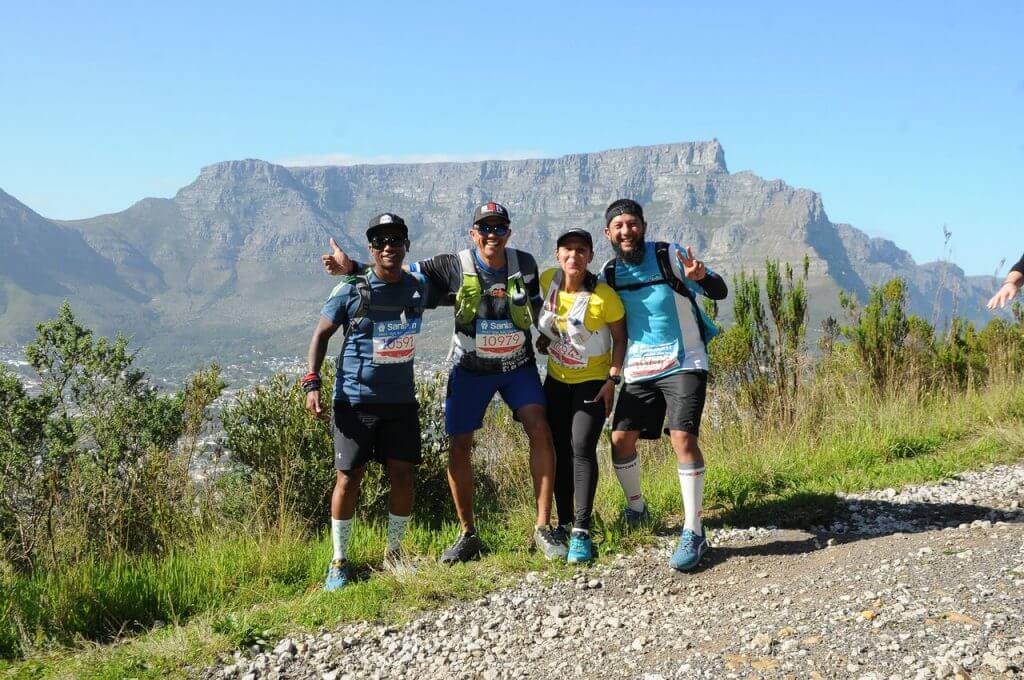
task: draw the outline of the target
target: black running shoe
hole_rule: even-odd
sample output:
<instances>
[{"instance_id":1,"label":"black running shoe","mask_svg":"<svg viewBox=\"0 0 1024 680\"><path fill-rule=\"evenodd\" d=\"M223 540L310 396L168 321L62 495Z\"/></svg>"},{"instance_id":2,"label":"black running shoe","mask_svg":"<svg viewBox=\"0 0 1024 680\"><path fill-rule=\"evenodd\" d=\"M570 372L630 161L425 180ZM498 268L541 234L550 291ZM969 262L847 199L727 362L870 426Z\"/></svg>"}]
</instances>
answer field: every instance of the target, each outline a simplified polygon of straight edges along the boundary
<instances>
[{"instance_id":1,"label":"black running shoe","mask_svg":"<svg viewBox=\"0 0 1024 680\"><path fill-rule=\"evenodd\" d=\"M477 559L481 556L484 546L482 542L476 533L469 534L463 533L449 548L444 551L439 559L440 564L453 564Z\"/></svg>"}]
</instances>

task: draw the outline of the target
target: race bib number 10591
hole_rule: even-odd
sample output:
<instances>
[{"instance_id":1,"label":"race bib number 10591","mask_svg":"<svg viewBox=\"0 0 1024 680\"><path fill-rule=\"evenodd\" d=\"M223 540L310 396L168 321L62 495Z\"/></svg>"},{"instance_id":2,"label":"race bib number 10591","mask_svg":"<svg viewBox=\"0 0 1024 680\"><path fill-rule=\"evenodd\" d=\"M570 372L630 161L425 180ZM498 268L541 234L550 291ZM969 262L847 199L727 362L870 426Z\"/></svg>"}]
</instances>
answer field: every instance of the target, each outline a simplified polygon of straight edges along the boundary
<instances>
[{"instance_id":1,"label":"race bib number 10591","mask_svg":"<svg viewBox=\"0 0 1024 680\"><path fill-rule=\"evenodd\" d=\"M375 322L373 329L373 352L372 363L376 365L404 363L412 361L415 355L417 335L420 331L421 319L417 318L407 322L395 321Z\"/></svg>"}]
</instances>

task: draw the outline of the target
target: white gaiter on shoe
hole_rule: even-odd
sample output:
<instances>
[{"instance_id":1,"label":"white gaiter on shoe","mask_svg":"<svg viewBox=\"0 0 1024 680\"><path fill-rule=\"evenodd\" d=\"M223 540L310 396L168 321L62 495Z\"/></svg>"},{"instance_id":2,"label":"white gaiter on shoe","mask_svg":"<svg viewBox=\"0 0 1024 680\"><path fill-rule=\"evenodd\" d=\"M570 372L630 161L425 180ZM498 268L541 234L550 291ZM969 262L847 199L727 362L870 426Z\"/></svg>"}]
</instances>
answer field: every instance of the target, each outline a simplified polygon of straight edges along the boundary
<instances>
[{"instance_id":1,"label":"white gaiter on shoe","mask_svg":"<svg viewBox=\"0 0 1024 680\"><path fill-rule=\"evenodd\" d=\"M703 464L691 463L677 463L677 468L684 509L684 528L692 531L698 535L702 533L702 509L704 486L704 474L705 468Z\"/></svg>"},{"instance_id":2,"label":"white gaiter on shoe","mask_svg":"<svg viewBox=\"0 0 1024 680\"><path fill-rule=\"evenodd\" d=\"M625 462L613 463L614 470L622 488L629 508L636 512L642 512L645 506L641 490L640 475L640 463L638 454L634 454L632 458Z\"/></svg>"},{"instance_id":3,"label":"white gaiter on shoe","mask_svg":"<svg viewBox=\"0 0 1024 680\"><path fill-rule=\"evenodd\" d=\"M352 519L346 520L340 520L331 518L331 529L333 549L333 560L342 560L346 559L346 553L351 531Z\"/></svg>"},{"instance_id":4,"label":"white gaiter on shoe","mask_svg":"<svg viewBox=\"0 0 1024 680\"><path fill-rule=\"evenodd\" d=\"M399 516L389 513L388 519L387 538L387 551L392 551L397 550L400 546L401 541L405 534L410 520L410 516Z\"/></svg>"}]
</instances>

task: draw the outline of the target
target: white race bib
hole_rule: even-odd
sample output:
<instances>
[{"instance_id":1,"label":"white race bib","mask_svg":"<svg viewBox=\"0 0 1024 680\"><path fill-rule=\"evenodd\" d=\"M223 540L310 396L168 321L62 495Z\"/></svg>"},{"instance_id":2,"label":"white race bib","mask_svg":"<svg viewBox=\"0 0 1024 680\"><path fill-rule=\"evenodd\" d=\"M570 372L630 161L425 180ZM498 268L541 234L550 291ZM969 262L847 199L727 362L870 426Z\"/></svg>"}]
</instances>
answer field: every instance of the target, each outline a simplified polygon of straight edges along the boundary
<instances>
[{"instance_id":1,"label":"white race bib","mask_svg":"<svg viewBox=\"0 0 1024 680\"><path fill-rule=\"evenodd\" d=\"M636 342L630 344L628 350L623 373L626 382L632 382L655 376L680 366L677 340L673 342L655 345L648 345Z\"/></svg>"},{"instance_id":2,"label":"white race bib","mask_svg":"<svg viewBox=\"0 0 1024 680\"><path fill-rule=\"evenodd\" d=\"M475 336L476 352L479 357L492 359L508 357L522 350L525 345L526 339L525 333L514 326L511 320L491 320L477 319L476 324L476 332Z\"/></svg>"},{"instance_id":3,"label":"white race bib","mask_svg":"<svg viewBox=\"0 0 1024 680\"><path fill-rule=\"evenodd\" d=\"M417 318L407 322L397 321L391 321L375 322L373 328L373 350L372 363L376 365L405 363L413 360L416 348L416 339L421 327L421 319Z\"/></svg>"},{"instance_id":4,"label":"white race bib","mask_svg":"<svg viewBox=\"0 0 1024 680\"><path fill-rule=\"evenodd\" d=\"M587 367L587 358L582 351L563 338L562 340L551 342L548 349L548 354L552 361L568 369L581 369Z\"/></svg>"}]
</instances>

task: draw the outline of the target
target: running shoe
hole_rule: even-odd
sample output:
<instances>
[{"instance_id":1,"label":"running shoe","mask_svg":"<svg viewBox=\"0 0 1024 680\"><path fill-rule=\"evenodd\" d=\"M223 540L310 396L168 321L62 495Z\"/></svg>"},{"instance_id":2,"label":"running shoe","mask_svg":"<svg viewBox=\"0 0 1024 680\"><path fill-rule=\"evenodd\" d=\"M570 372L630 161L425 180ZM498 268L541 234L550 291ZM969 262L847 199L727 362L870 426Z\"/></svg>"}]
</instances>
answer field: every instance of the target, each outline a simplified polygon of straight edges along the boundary
<instances>
[{"instance_id":1,"label":"running shoe","mask_svg":"<svg viewBox=\"0 0 1024 680\"><path fill-rule=\"evenodd\" d=\"M328 592L333 592L343 587L348 583L350 576L347 561L343 559L336 559L331 561L327 573L324 590Z\"/></svg>"},{"instance_id":2,"label":"running shoe","mask_svg":"<svg viewBox=\"0 0 1024 680\"><path fill-rule=\"evenodd\" d=\"M439 560L443 564L453 564L477 559L481 556L484 546L482 542L476 533L463 533L450 547L443 552Z\"/></svg>"},{"instance_id":3,"label":"running shoe","mask_svg":"<svg viewBox=\"0 0 1024 680\"><path fill-rule=\"evenodd\" d=\"M546 559L550 560L559 559L565 559L569 550L564 540L560 541L558 535L548 526L536 527L533 537L534 543L536 548L540 549Z\"/></svg>"},{"instance_id":4,"label":"running shoe","mask_svg":"<svg viewBox=\"0 0 1024 680\"><path fill-rule=\"evenodd\" d=\"M709 548L704 531L699 535L688 529L684 529L681 533L678 545L669 562L669 566L680 571L687 571L696 567L703 555Z\"/></svg>"},{"instance_id":5,"label":"running shoe","mask_svg":"<svg viewBox=\"0 0 1024 680\"><path fill-rule=\"evenodd\" d=\"M635 511L627 506L622 510L621 518L628 528L634 528L650 521L650 513L646 503L641 511Z\"/></svg>"},{"instance_id":6,"label":"running shoe","mask_svg":"<svg viewBox=\"0 0 1024 680\"><path fill-rule=\"evenodd\" d=\"M567 563L584 563L592 561L596 556L594 550L593 543L589 533L582 530L573 530L571 537L567 558Z\"/></svg>"},{"instance_id":7,"label":"running shoe","mask_svg":"<svg viewBox=\"0 0 1024 680\"><path fill-rule=\"evenodd\" d=\"M560 524L551 531L552 535L557 542L568 545L570 539L572 528L572 524Z\"/></svg>"}]
</instances>

